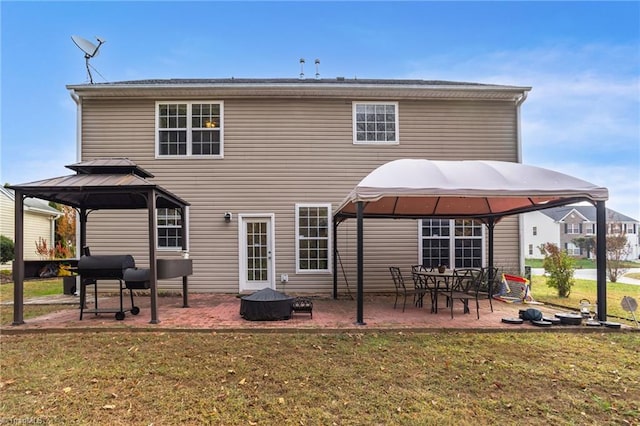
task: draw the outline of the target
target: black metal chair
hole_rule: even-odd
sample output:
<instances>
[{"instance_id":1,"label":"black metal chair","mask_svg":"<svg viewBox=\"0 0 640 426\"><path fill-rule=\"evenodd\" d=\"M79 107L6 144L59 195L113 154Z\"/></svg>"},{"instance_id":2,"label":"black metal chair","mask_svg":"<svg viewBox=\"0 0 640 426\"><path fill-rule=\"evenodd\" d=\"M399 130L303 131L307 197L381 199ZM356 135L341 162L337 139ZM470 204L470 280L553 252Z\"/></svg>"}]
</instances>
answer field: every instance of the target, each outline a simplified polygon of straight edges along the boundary
<instances>
[{"instance_id":1,"label":"black metal chair","mask_svg":"<svg viewBox=\"0 0 640 426\"><path fill-rule=\"evenodd\" d=\"M495 288L499 288L500 280L498 273L499 269L498 267L482 267L482 275L481 282L479 290L479 298L488 298L490 303L491 312L493 312L492 300L494 291Z\"/></svg>"},{"instance_id":2,"label":"black metal chair","mask_svg":"<svg viewBox=\"0 0 640 426\"><path fill-rule=\"evenodd\" d=\"M447 299L450 305L451 311L451 318L453 318L453 310L454 300L460 300L464 306L464 314L470 313L469 306L469 300L475 300L476 304L477 316L479 320L479 290L481 285L482 271L481 269L473 268L454 269L453 281L447 294Z\"/></svg>"},{"instance_id":3,"label":"black metal chair","mask_svg":"<svg viewBox=\"0 0 640 426\"><path fill-rule=\"evenodd\" d=\"M434 268L429 268L423 265L412 265L412 275L414 282L414 287L417 289L421 289L426 290L424 294L429 293L431 301L431 313L435 312L435 298L437 295L437 291L439 284L437 280L431 280L423 274L420 274L420 272L425 272L432 271ZM419 298L419 306L422 307L424 295Z\"/></svg>"},{"instance_id":4,"label":"black metal chair","mask_svg":"<svg viewBox=\"0 0 640 426\"><path fill-rule=\"evenodd\" d=\"M406 304L406 300L408 295L414 295L414 304L417 298L421 298L430 290L419 288L407 289L400 268L391 266L389 268L395 287L395 294L394 309L396 308L398 299L401 295L403 298L403 313L405 310Z\"/></svg>"}]
</instances>

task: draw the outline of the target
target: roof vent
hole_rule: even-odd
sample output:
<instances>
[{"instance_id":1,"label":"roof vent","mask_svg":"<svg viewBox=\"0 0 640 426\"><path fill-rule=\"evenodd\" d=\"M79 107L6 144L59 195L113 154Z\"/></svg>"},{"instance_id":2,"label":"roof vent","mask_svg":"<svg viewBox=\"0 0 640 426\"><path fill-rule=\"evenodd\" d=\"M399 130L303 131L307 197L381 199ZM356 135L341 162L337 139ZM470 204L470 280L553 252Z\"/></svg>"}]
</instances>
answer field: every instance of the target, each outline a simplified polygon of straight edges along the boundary
<instances>
[{"instance_id":1,"label":"roof vent","mask_svg":"<svg viewBox=\"0 0 640 426\"><path fill-rule=\"evenodd\" d=\"M319 59L315 59L315 64L316 70L315 77L316 79L320 79L319 68L320 61Z\"/></svg>"},{"instance_id":2,"label":"roof vent","mask_svg":"<svg viewBox=\"0 0 640 426\"><path fill-rule=\"evenodd\" d=\"M304 79L304 68L305 60L304 58L300 58L299 62L300 62L301 71L299 77L300 79Z\"/></svg>"}]
</instances>

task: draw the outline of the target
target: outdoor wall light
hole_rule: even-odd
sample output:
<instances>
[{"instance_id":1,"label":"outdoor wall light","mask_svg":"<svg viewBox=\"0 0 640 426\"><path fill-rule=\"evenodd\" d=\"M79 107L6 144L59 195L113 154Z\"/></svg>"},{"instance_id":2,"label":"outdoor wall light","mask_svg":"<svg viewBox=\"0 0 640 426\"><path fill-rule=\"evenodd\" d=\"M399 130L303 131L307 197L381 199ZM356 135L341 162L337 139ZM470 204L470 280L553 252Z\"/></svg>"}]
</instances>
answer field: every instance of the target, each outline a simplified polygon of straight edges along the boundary
<instances>
[{"instance_id":1,"label":"outdoor wall light","mask_svg":"<svg viewBox=\"0 0 640 426\"><path fill-rule=\"evenodd\" d=\"M232 213L230 212L225 212L224 215L224 219L226 223L227 223L231 222L232 218Z\"/></svg>"}]
</instances>

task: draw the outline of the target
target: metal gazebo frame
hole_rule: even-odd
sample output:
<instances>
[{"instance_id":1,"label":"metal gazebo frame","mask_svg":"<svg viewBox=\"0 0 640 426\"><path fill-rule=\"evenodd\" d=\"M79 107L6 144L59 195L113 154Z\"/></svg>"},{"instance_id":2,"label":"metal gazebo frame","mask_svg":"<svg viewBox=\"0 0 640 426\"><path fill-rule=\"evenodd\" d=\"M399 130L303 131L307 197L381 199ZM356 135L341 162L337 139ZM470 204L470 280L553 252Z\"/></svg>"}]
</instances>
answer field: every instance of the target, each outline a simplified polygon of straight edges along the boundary
<instances>
[{"instance_id":1,"label":"metal gazebo frame","mask_svg":"<svg viewBox=\"0 0 640 426\"><path fill-rule=\"evenodd\" d=\"M156 218L156 208L174 208L179 210L182 218L182 249L188 247L185 214L188 203L165 189L146 179L154 176L126 158L104 158L66 166L77 174L10 186L15 192L15 244L14 283L14 308L13 325L24 325L24 281L25 275L24 252L24 199L29 197L38 198L74 207L79 212L80 226L80 249L86 245L86 224L89 213L96 210L106 209L111 210L148 209L149 274L151 297L151 324L159 323L157 311L157 293Z\"/></svg>"},{"instance_id":2,"label":"metal gazebo frame","mask_svg":"<svg viewBox=\"0 0 640 426\"><path fill-rule=\"evenodd\" d=\"M460 218L478 219L488 226L488 266L493 266L494 226L503 217L584 201L592 202L596 206L597 225L596 236L598 319L606 322L606 211L605 202L608 198L608 190L577 178L551 170L519 163L495 161L434 161L423 159L400 159L383 164L364 178L343 201L334 214L334 242L337 241L337 226L344 220L354 217L357 221L357 307L356 324L363 325L363 283L364 277L363 222L365 218L421 219L426 218ZM334 297L337 297L337 282L338 278L336 260L337 244L334 244L333 269Z\"/></svg>"}]
</instances>

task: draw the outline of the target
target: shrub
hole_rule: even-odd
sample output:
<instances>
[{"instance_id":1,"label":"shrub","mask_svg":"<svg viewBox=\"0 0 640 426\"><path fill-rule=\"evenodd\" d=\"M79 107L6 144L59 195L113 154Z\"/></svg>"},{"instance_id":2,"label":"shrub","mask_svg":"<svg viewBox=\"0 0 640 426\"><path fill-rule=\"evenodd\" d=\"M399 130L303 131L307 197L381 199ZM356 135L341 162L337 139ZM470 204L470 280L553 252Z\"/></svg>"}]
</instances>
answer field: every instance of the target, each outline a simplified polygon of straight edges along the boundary
<instances>
[{"instance_id":1,"label":"shrub","mask_svg":"<svg viewBox=\"0 0 640 426\"><path fill-rule=\"evenodd\" d=\"M15 248L13 240L3 235L0 235L0 263L5 263L11 261L15 259Z\"/></svg>"},{"instance_id":2,"label":"shrub","mask_svg":"<svg viewBox=\"0 0 640 426\"><path fill-rule=\"evenodd\" d=\"M552 243L547 243L539 247L544 256L543 265L545 271L549 274L547 278L547 285L558 290L558 297L567 298L574 283L573 276L575 269L574 264L574 260L570 257L566 251L560 250L558 246Z\"/></svg>"}]
</instances>

